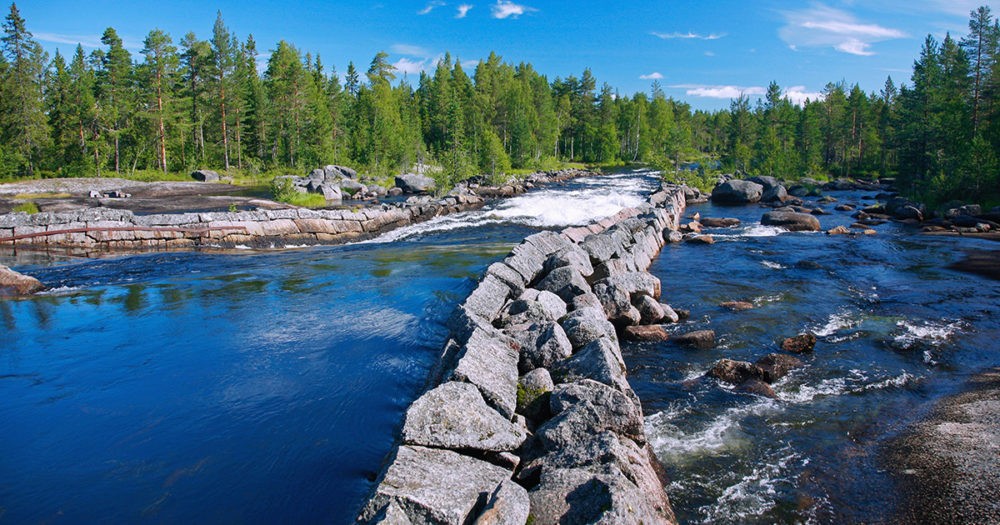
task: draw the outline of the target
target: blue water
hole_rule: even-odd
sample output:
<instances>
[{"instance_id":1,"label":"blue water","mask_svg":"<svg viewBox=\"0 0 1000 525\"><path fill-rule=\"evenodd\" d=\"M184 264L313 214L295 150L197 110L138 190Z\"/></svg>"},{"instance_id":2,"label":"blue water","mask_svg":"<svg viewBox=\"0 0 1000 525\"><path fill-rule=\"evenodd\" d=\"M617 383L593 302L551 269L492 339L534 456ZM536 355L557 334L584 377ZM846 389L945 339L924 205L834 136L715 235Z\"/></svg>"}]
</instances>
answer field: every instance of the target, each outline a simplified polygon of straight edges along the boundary
<instances>
[{"instance_id":1,"label":"blue water","mask_svg":"<svg viewBox=\"0 0 1000 525\"><path fill-rule=\"evenodd\" d=\"M471 212L442 218L396 231L374 242L269 253L167 253L82 261L24 253L0 260L40 279L55 291L33 299L0 301L0 512L0 523L54 522L345 523L353 521L401 425L406 407L421 391L447 335L443 323L489 264L504 257L513 245L540 228L585 223L639 202L656 181L647 177L625 176L567 183Z\"/></svg>"},{"instance_id":2,"label":"blue water","mask_svg":"<svg viewBox=\"0 0 1000 525\"><path fill-rule=\"evenodd\" d=\"M664 301L692 311L691 320L671 328L677 332L710 328L718 334L718 347L699 351L670 344L630 344L624 349L632 383L644 404L648 434L672 481L667 490L680 520L686 523L848 523L888 521L899 498L881 456L886 444L907 423L923 414L934 400L959 388L969 375L998 364L1000 283L945 268L968 250L997 248L995 243L985 240L922 236L915 227L889 223L875 227L878 235L853 238L815 233L791 233L760 226L761 207L718 207L707 204L688 208L707 217L735 217L744 221L740 227L705 230L716 236L716 244L667 246L649 269L663 281ZM780 340L809 330L820 336L814 352L801 358L807 365L775 384L776 401L744 393L702 375L720 358L752 361L779 350ZM835 204L825 204L831 215L819 216L823 229L853 223L850 212L833 211ZM841 202L870 204L874 193L832 192ZM751 301L756 308L736 313L719 306L723 301Z\"/></svg>"}]
</instances>

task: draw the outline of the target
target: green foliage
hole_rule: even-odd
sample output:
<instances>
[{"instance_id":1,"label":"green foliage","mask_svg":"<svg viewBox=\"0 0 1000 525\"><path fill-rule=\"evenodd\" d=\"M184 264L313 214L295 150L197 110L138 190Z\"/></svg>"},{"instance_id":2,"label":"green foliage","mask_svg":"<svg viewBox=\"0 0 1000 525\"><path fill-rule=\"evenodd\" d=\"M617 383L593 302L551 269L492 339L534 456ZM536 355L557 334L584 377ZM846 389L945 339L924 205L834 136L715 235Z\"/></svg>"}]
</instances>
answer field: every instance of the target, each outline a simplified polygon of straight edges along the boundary
<instances>
[{"instance_id":1,"label":"green foliage","mask_svg":"<svg viewBox=\"0 0 1000 525\"><path fill-rule=\"evenodd\" d=\"M36 203L32 201L30 201L19 204L13 208L12 212L23 212L29 214L35 214L40 212L39 208Z\"/></svg>"},{"instance_id":2,"label":"green foliage","mask_svg":"<svg viewBox=\"0 0 1000 525\"><path fill-rule=\"evenodd\" d=\"M300 193L293 185L291 178L287 177L275 177L270 184L270 190L272 197L275 201L282 202L302 207L318 208L326 206L327 202L325 198L322 194L312 193Z\"/></svg>"}]
</instances>

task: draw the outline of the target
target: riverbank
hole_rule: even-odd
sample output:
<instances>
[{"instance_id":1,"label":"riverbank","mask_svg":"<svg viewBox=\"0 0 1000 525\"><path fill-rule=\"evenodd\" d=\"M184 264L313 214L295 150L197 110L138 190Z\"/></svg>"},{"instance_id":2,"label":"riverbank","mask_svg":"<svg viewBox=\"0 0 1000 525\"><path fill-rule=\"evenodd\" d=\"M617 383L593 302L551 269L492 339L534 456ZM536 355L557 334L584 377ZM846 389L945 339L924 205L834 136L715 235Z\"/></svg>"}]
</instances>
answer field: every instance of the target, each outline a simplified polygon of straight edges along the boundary
<instances>
[{"instance_id":1,"label":"riverbank","mask_svg":"<svg viewBox=\"0 0 1000 525\"><path fill-rule=\"evenodd\" d=\"M903 434L888 445L887 456L889 468L901 485L904 501L893 523L940 523L963 524L1000 523L1000 404L1000 368L993 368L970 378L962 392L945 398L936 403L928 415L906 429Z\"/></svg>"},{"instance_id":2,"label":"riverbank","mask_svg":"<svg viewBox=\"0 0 1000 525\"><path fill-rule=\"evenodd\" d=\"M134 252L208 248L273 248L354 242L369 239L396 228L440 216L480 208L489 197L507 197L523 193L533 187L595 174L577 169L535 173L521 181L514 181L498 187L460 186L441 199L419 194L390 204L359 200L334 209L315 210L293 207L265 199L234 195L240 188L223 184L180 182L141 183L119 180L82 180L78 179L33 181L0 186L0 195L27 194L49 195L64 193L65 197L49 197L58 203L46 206L63 211L44 211L33 214L18 212L0 215L0 247L68 250L75 254L88 256L119 252ZM85 192L134 192L125 198L89 198ZM207 208L215 210L228 207L253 207L246 211L198 211Z\"/></svg>"}]
</instances>

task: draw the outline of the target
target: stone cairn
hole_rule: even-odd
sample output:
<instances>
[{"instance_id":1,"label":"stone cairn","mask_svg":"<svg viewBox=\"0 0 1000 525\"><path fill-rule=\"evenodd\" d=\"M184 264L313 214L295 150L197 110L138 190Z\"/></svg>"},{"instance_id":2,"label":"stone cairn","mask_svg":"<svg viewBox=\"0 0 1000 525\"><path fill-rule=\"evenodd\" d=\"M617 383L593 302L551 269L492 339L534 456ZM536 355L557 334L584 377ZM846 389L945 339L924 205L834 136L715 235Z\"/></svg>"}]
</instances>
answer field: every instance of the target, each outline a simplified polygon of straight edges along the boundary
<instances>
[{"instance_id":1,"label":"stone cairn","mask_svg":"<svg viewBox=\"0 0 1000 525\"><path fill-rule=\"evenodd\" d=\"M645 435L640 401L629 385L618 337L639 325L677 320L668 307L659 303L661 284L645 271L677 225L685 205L684 188L668 186L651 195L647 203L591 225L529 235L504 261L490 265L478 286L448 321L451 333L429 383L433 386L408 408L399 442L389 456L357 520L364 523L676 523L657 464Z\"/></svg>"}]
</instances>

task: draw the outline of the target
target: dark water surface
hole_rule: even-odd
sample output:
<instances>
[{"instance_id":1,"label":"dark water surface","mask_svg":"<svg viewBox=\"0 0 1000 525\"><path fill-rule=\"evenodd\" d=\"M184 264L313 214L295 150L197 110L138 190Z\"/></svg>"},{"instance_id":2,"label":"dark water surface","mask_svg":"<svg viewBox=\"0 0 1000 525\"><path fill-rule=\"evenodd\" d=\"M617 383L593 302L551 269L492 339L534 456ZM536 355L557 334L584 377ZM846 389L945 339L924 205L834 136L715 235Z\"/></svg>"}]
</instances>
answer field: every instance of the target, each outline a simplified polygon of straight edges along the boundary
<instances>
[{"instance_id":1,"label":"dark water surface","mask_svg":"<svg viewBox=\"0 0 1000 525\"><path fill-rule=\"evenodd\" d=\"M64 522L351 523L402 423L404 410L419 393L446 337L444 322L488 265L504 256L514 244L540 228L586 223L640 202L653 180L635 175L573 182L509 200L484 210L445 217L390 233L379 242L268 253L167 253L84 261L25 254L0 259L56 288L44 296L0 303L0 523Z\"/></svg>"},{"instance_id":2,"label":"dark water surface","mask_svg":"<svg viewBox=\"0 0 1000 525\"><path fill-rule=\"evenodd\" d=\"M742 227L706 230L718 240L713 246L668 245L649 270L663 280L664 302L693 311L691 319L673 330L714 329L720 342L713 350L683 349L670 344L628 344L625 351L632 384L643 401L649 437L672 479L667 491L682 522L725 523L843 523L876 522L888 519L896 502L893 482L879 456L880 447L906 423L925 412L929 402L955 390L971 373L1000 364L1000 283L946 269L966 249L995 249L991 241L920 236L914 228L891 223L876 227L878 235L854 238L813 233L790 233L758 224L763 210L755 206L728 208L707 204L688 208L705 216L741 218ZM779 349L781 338L808 331L819 336L815 352L802 358L807 365L775 384L776 401L734 391L730 386L700 377L720 358L754 361ZM826 206L832 214L819 217L824 229L853 223L849 213L833 211L834 203ZM841 202L871 204L872 193L832 192ZM735 313L718 306L722 301L752 301L755 309Z\"/></svg>"}]
</instances>

